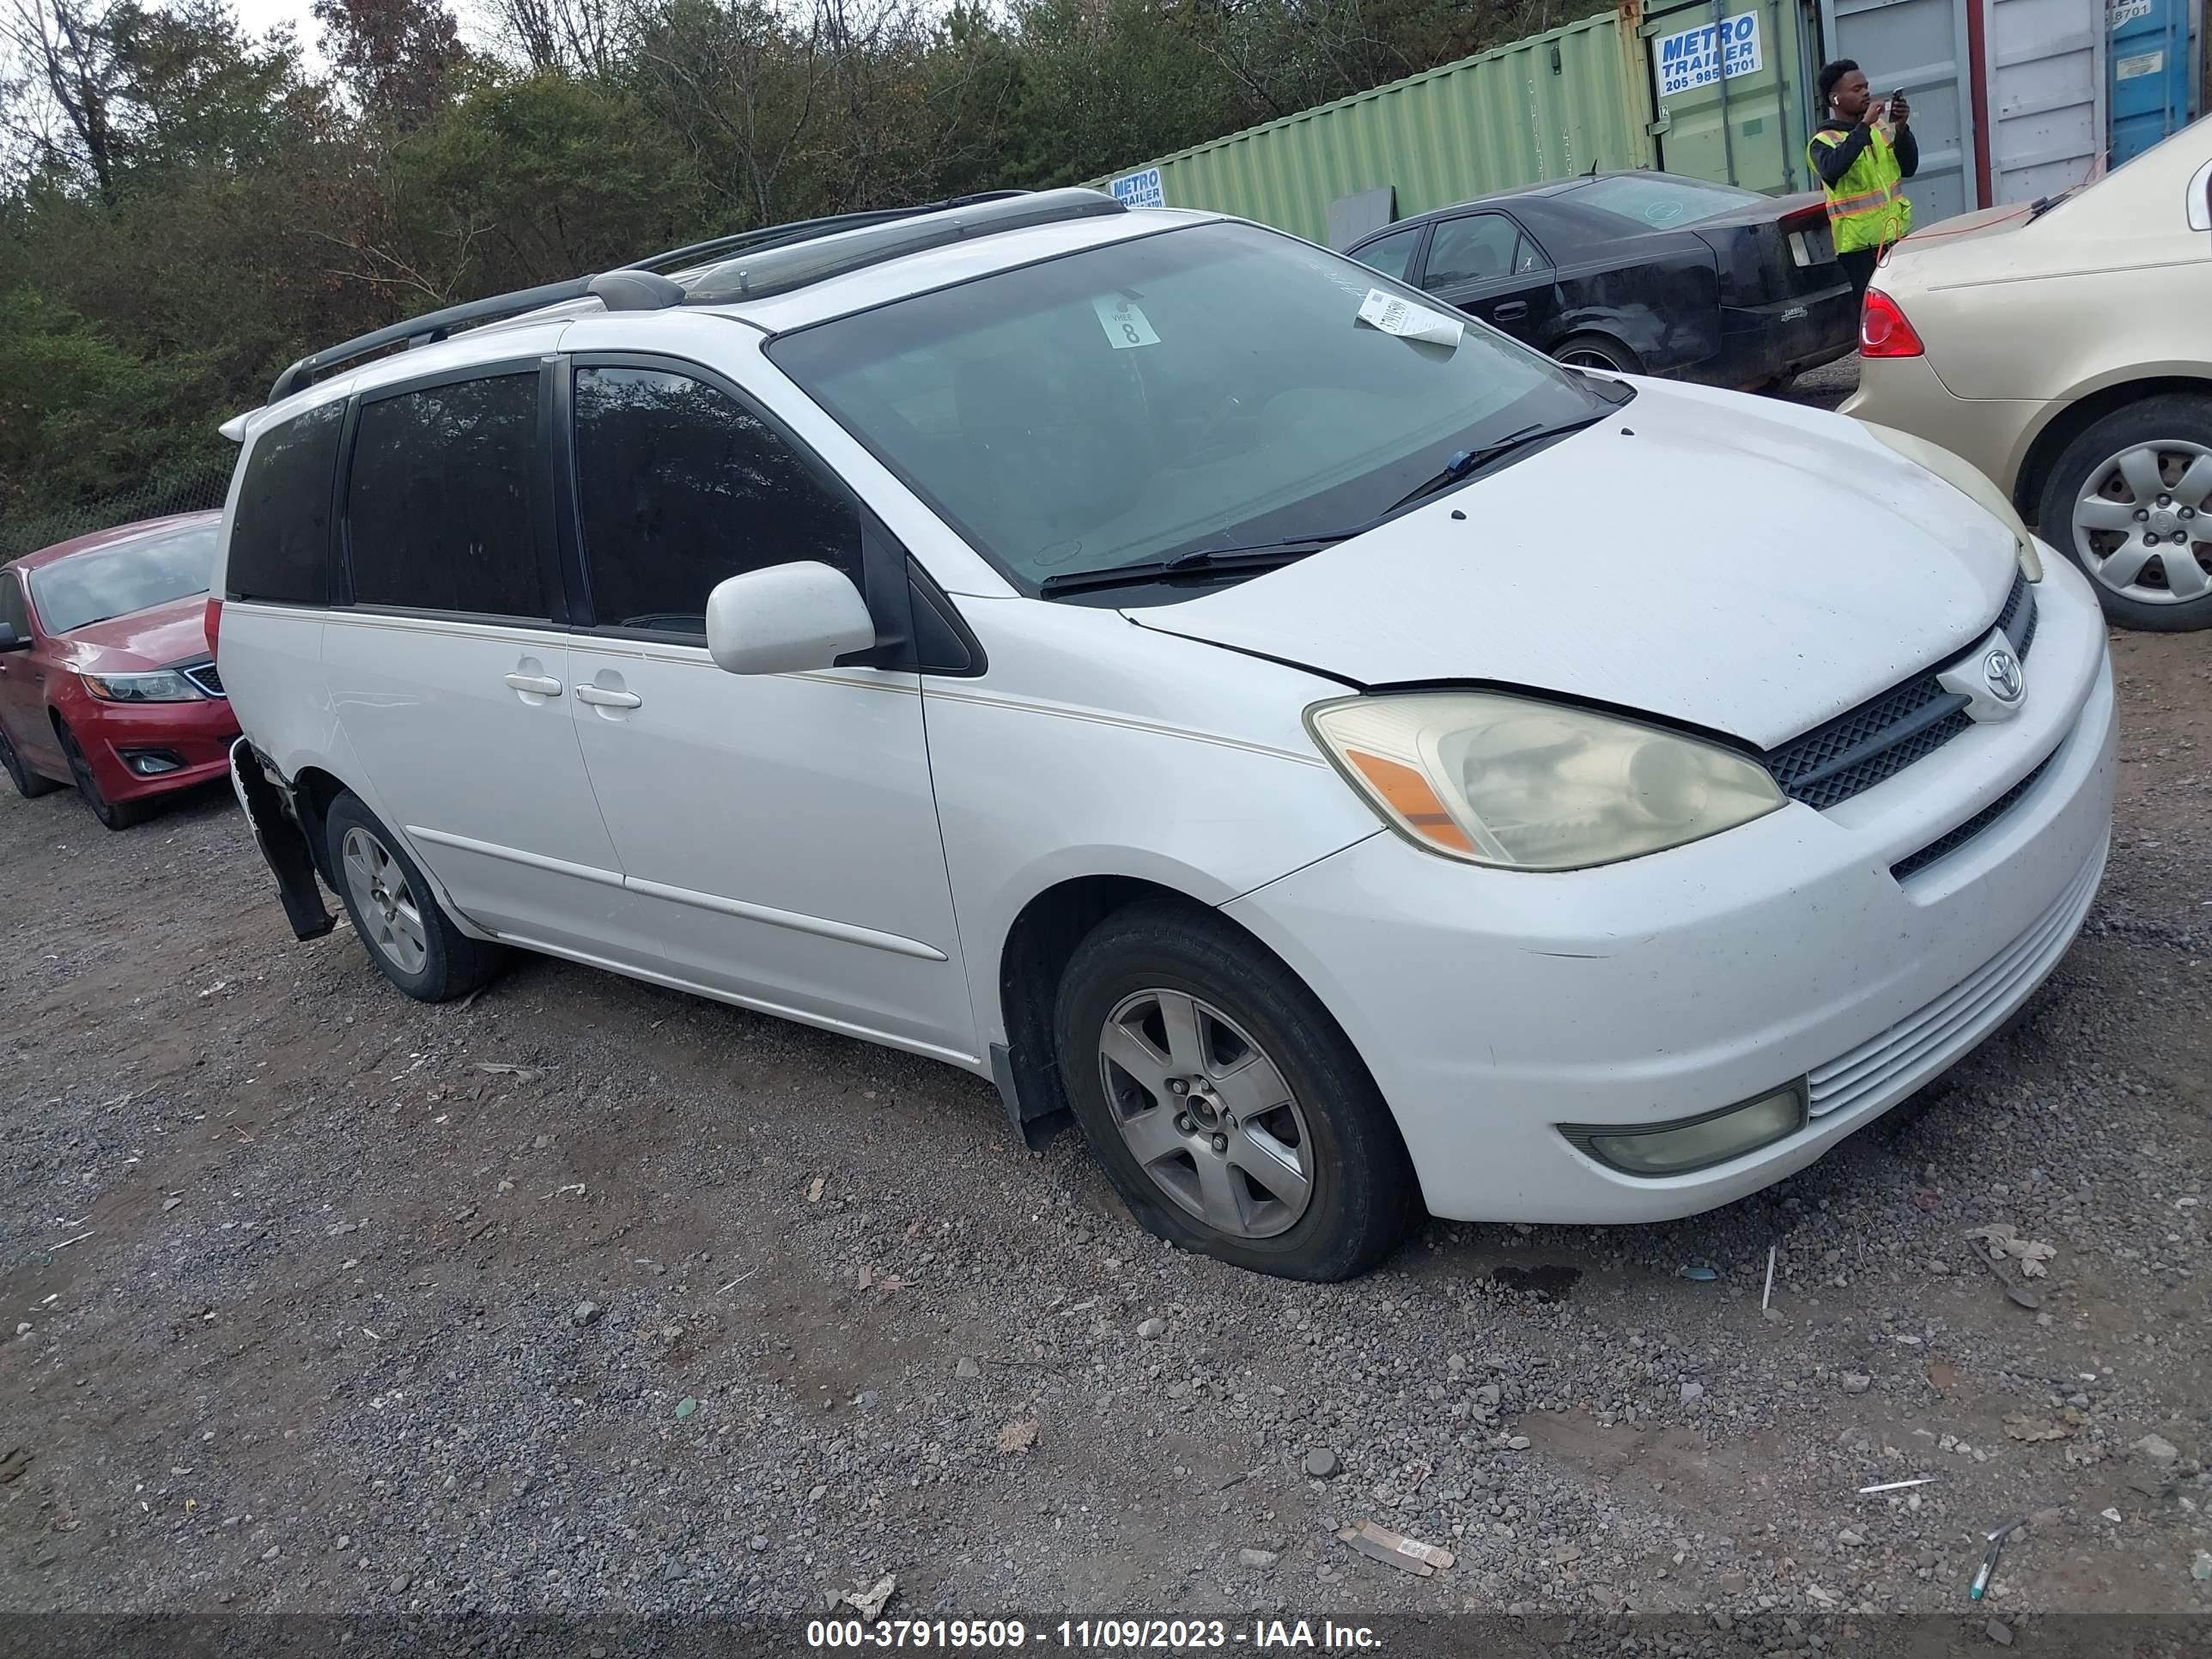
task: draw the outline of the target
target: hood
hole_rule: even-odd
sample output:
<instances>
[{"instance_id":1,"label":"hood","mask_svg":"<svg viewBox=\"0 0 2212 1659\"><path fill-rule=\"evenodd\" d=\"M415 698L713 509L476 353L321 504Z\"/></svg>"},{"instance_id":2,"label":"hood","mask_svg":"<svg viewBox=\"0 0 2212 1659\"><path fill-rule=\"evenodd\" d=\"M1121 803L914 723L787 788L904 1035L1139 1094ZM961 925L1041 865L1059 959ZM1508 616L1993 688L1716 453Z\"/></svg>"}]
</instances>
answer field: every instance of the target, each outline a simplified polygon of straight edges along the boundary
<instances>
[{"instance_id":1,"label":"hood","mask_svg":"<svg viewBox=\"0 0 2212 1659\"><path fill-rule=\"evenodd\" d=\"M158 668L210 655L204 625L205 595L202 593L89 624L60 637L68 645L71 666L80 672L121 672Z\"/></svg>"},{"instance_id":2,"label":"hood","mask_svg":"<svg viewBox=\"0 0 2212 1659\"><path fill-rule=\"evenodd\" d=\"M1274 572L1182 604L1126 611L1136 624L1293 663L1365 686L1467 681L1548 691L1668 718L1770 747L1852 707L1973 642L1992 626L2018 568L2013 534L1961 493L1877 443L1855 420L1745 396L1641 381L1637 398L1594 426L1358 538Z\"/></svg>"}]
</instances>

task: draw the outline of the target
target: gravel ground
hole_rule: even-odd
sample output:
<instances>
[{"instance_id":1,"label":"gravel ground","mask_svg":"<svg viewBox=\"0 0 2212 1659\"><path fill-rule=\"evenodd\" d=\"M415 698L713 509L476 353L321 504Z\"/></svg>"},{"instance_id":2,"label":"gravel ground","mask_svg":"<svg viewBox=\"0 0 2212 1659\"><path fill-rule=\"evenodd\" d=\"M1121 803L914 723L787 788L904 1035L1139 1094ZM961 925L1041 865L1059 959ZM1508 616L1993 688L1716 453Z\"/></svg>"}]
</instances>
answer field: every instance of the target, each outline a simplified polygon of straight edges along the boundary
<instances>
[{"instance_id":1,"label":"gravel ground","mask_svg":"<svg viewBox=\"0 0 2212 1659\"><path fill-rule=\"evenodd\" d=\"M1963 1612L1984 1527L2023 1514L1981 1619L2066 1611L2212 1612L2207 1393L2208 949L2212 949L2212 657L2203 637L2117 637L2124 708L2123 795L2110 874L2083 938L2020 1023L1929 1091L1779 1188L1692 1222L1620 1230L1431 1226L1382 1273L1345 1287L1295 1287L1170 1252L1132 1226L1071 1134L1032 1155L1010 1137L989 1088L948 1069L561 963L527 959L468 1006L419 1007L386 987L349 932L294 944L233 806L204 797L125 836L103 834L70 796L0 800L0 984L9 1146L0 1200L0 1605L20 1610L564 1611L793 1615L891 1574L894 1614L1634 1610L1750 1629L1852 1609ZM2056 1247L2036 1313L2012 1304L1965 1235L1994 1222ZM1419 1578L1356 1555L1334 1532L1368 1519L1456 1553L1450 1568ZM1932 1484L1869 1498L1856 1487L1921 1476Z\"/></svg>"}]
</instances>

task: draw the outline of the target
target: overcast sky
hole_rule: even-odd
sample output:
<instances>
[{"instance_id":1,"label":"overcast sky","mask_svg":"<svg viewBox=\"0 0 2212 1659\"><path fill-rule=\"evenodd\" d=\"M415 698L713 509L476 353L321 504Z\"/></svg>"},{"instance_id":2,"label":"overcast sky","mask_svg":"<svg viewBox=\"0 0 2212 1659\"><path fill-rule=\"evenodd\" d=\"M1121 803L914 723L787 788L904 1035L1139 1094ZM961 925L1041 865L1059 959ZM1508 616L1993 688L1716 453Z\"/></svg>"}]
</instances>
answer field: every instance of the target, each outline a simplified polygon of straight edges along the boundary
<instances>
[{"instance_id":1,"label":"overcast sky","mask_svg":"<svg viewBox=\"0 0 2212 1659\"><path fill-rule=\"evenodd\" d=\"M256 36L281 23L292 23L298 40L317 64L322 60L319 48L319 27L313 15L310 0L228 0L247 35ZM465 0L454 5L464 41L480 47L487 44L487 33L478 15Z\"/></svg>"}]
</instances>

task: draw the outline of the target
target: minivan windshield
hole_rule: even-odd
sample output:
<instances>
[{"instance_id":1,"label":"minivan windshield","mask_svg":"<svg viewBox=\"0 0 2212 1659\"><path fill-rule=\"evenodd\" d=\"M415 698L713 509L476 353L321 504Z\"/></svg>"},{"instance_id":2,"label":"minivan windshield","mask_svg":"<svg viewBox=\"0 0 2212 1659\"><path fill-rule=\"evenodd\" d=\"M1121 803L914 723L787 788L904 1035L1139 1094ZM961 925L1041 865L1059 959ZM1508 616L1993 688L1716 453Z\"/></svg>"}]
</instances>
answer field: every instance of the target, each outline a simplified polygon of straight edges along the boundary
<instances>
[{"instance_id":1,"label":"minivan windshield","mask_svg":"<svg viewBox=\"0 0 2212 1659\"><path fill-rule=\"evenodd\" d=\"M1622 389L1606 389L1346 258L1249 224L1212 222L1174 229L1049 259L795 331L769 348L776 363L1004 573L1031 592L1060 577L1307 538L1341 538L1508 437L1496 465L1527 450L1522 440L1583 424L1614 406ZM1376 290L1412 307L1411 323L1457 339L1430 342L1361 319L1362 306Z\"/></svg>"},{"instance_id":2,"label":"minivan windshield","mask_svg":"<svg viewBox=\"0 0 2212 1659\"><path fill-rule=\"evenodd\" d=\"M208 592L216 547L216 527L210 524L145 536L66 558L29 572L31 592L40 620L49 634L60 635L98 622Z\"/></svg>"}]
</instances>

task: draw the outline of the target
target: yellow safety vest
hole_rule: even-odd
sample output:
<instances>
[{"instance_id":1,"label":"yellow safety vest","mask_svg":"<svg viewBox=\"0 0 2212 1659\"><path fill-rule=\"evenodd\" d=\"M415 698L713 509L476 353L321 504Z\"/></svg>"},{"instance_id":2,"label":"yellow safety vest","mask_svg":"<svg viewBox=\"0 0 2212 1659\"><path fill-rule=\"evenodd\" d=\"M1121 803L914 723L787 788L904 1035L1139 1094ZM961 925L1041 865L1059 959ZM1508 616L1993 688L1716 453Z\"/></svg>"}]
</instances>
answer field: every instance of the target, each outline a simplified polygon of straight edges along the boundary
<instances>
[{"instance_id":1,"label":"yellow safety vest","mask_svg":"<svg viewBox=\"0 0 2212 1659\"><path fill-rule=\"evenodd\" d=\"M1840 181L1825 186L1826 202L1835 250L1839 253L1880 247L1902 239L1911 228L1912 204L1901 191L1902 173L1889 141L1878 125L1870 130L1869 141ZM1812 145L1832 148L1843 142L1844 135L1824 130L1814 134L1808 149L1808 163L1814 160Z\"/></svg>"}]
</instances>

